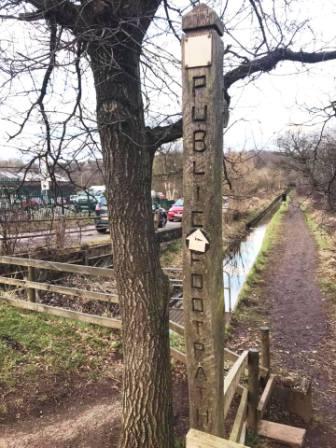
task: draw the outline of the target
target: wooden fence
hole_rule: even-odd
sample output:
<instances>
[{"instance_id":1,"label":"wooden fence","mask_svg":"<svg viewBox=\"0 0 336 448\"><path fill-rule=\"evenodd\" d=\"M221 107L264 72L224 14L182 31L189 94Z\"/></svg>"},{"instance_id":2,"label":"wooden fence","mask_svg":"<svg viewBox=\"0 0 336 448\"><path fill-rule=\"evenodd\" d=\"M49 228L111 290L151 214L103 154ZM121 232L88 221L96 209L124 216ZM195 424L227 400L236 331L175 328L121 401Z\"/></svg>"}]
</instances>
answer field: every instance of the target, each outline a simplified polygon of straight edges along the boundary
<instances>
[{"instance_id":1,"label":"wooden fence","mask_svg":"<svg viewBox=\"0 0 336 448\"><path fill-rule=\"evenodd\" d=\"M187 448L241 448L245 447L247 431L270 438L293 447L302 447L306 430L268 421L263 419L275 384L276 376L271 374L269 329L264 326L261 330L261 359L259 359L259 350L253 349L238 354L224 348L224 355L225 363L230 365L228 372L224 376L224 398L223 421L226 422L235 397L239 397L239 404L235 411L234 419L230 429L228 439L223 439L191 429L187 436ZM109 294L42 282L34 281L36 270L45 270L110 279L115 278L112 269L32 259L3 256L0 259L0 264L13 265L27 268L27 279L0 276L0 284L19 288L27 291L27 300L20 299L7 292L2 292L0 296L1 300L17 308L39 312L115 329L121 329L121 320L97 315L89 314L58 307L36 303L36 291L45 291L68 296L76 297L85 301L90 300L118 304L118 294ZM186 354L171 347L171 356L179 362L186 363ZM184 327L177 323L170 320L170 330L184 337ZM180 271L169 270L167 273L175 277ZM180 279L173 278L173 282Z\"/></svg>"},{"instance_id":2,"label":"wooden fence","mask_svg":"<svg viewBox=\"0 0 336 448\"><path fill-rule=\"evenodd\" d=\"M266 437L294 448L299 448L303 446L306 431L304 429L272 422L264 419L276 382L276 375L271 373L270 333L268 327L261 327L261 351L254 349L243 351L240 355L224 347L224 359L226 364L230 364L230 368L224 376L224 400L223 419L226 423L234 398L239 396L239 405L233 409L235 413L233 422L230 428L228 439L223 439L192 429L188 432L186 448L245 448L247 430L256 435ZM186 355L175 349L171 349L172 357L181 362L186 363ZM180 326L175 326L174 330L183 336L185 330Z\"/></svg>"},{"instance_id":3,"label":"wooden fence","mask_svg":"<svg viewBox=\"0 0 336 448\"><path fill-rule=\"evenodd\" d=\"M0 284L27 290L27 300L15 298L11 294L1 293L0 300L4 301L16 307L28 310L45 313L65 318L69 318L110 328L121 329L121 320L115 319L70 310L63 308L36 303L36 291L44 291L78 298L84 301L90 300L117 304L120 302L116 293L105 293L85 290L79 288L34 281L38 270L44 270L55 271L61 273L67 273L109 279L114 280L114 274L112 269L106 268L78 265L74 264L24 258L5 256L0 256L0 264L13 265L27 268L27 278L21 279L10 277L0 276ZM177 324L171 321L171 330L180 333L184 329ZM181 280L172 278L172 284L175 285ZM168 275L171 270L167 270Z\"/></svg>"}]
</instances>

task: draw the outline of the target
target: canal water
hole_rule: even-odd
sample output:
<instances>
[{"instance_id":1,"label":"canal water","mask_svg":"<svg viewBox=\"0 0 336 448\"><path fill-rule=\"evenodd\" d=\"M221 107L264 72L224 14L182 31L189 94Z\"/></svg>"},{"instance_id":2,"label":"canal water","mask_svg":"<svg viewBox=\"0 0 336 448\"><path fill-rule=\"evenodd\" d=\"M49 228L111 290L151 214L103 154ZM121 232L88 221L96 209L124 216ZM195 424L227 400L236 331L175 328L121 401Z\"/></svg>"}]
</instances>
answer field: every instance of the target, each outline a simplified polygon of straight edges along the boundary
<instances>
[{"instance_id":1,"label":"canal water","mask_svg":"<svg viewBox=\"0 0 336 448\"><path fill-rule=\"evenodd\" d=\"M246 280L248 275L254 264L262 246L264 237L265 236L267 224L263 223L253 229L245 239L240 242L239 250L224 258L223 266L224 288L225 312L233 312L238 304L239 294Z\"/></svg>"}]
</instances>

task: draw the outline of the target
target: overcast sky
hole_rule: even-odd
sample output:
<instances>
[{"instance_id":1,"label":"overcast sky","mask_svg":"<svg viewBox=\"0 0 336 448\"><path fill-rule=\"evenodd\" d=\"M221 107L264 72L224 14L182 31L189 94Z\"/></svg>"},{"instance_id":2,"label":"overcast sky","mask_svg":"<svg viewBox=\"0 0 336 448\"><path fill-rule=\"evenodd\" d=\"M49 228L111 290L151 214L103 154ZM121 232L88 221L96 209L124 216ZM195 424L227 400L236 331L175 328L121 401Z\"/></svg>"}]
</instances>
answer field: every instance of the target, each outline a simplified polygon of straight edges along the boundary
<instances>
[{"instance_id":1,"label":"overcast sky","mask_svg":"<svg viewBox=\"0 0 336 448\"><path fill-rule=\"evenodd\" d=\"M320 120L308 113L307 108L327 106L332 99L336 99L335 77L336 73L336 62L330 62L309 66L287 62L281 64L271 73L262 75L252 83L237 83L229 90L232 98L230 128L225 137L225 147L238 150L245 149L274 149L277 138L282 135L294 124L310 131L318 131L321 125ZM329 0L319 0L301 1L297 0L297 7L292 9L290 21L307 19L307 24L297 36L292 48L297 51L302 48L307 51L336 49L336 3ZM27 85L17 84L6 104L0 103L0 139L1 143L0 158L5 159L15 154L14 150L9 153L8 149L24 143L8 142L8 133L13 131L13 125L6 121L10 109L15 116L26 109L28 96L15 97L16 92L22 91ZM180 74L172 67L170 84L178 97L174 98L163 93L152 100L150 104L152 122L159 118L157 114L162 112L170 114L178 113L181 109L180 96ZM34 35L22 32L24 24L13 24L9 29L8 22L0 28L1 50L13 38L20 46L20 51L34 47ZM172 35L168 38L163 35L157 41L177 58L181 56L178 42ZM243 42L248 42L256 30L247 19L240 23L236 31ZM89 76L85 97L86 105L94 111L95 105L93 90L90 86L91 80ZM32 124L26 129L25 142L33 141L33 136L40 132L40 127ZM222 9L223 1L212 1L219 13ZM187 0L175 0L175 5L189 4ZM69 88L66 98L70 99L75 92ZM330 130L336 123L336 119L330 121ZM58 95L57 102L64 100L64 96ZM240 2L234 0L231 4L237 6ZM265 0L264 5L270 4L270 0ZM314 34L310 33L313 28Z\"/></svg>"},{"instance_id":2,"label":"overcast sky","mask_svg":"<svg viewBox=\"0 0 336 448\"><path fill-rule=\"evenodd\" d=\"M336 72L336 62L329 62L312 67L307 71L302 73L302 64L295 64L297 71L292 63L288 62L280 65L278 69L270 74L264 74L253 84L243 87L236 86L232 87L231 122L232 126L225 136L225 146L234 149L250 149L254 147L266 149L274 149L278 137L295 128L310 133L319 132L323 121L321 116L310 113L311 108L325 108L336 96L335 76ZM336 119L329 122L329 130L336 128Z\"/></svg>"},{"instance_id":3,"label":"overcast sky","mask_svg":"<svg viewBox=\"0 0 336 448\"><path fill-rule=\"evenodd\" d=\"M240 86L234 85L231 91L232 101L231 123L237 121L226 135L225 145L237 149L249 149L255 145L260 148L268 149L273 147L278 136L293 128L293 124L308 132L319 131L321 127L321 118L308 113L310 108L327 107L331 100L336 99L336 62L333 61L319 64L302 66L302 64L289 62L279 64L277 68L268 74L264 74L255 82L246 86ZM300 32L292 49L298 51L302 48L307 51L322 50L331 50L336 48L336 2L325 0L297 1L297 7L293 14L298 20L309 19L309 25ZM329 130L336 126L336 119L330 121ZM315 41L310 29L314 31Z\"/></svg>"}]
</instances>

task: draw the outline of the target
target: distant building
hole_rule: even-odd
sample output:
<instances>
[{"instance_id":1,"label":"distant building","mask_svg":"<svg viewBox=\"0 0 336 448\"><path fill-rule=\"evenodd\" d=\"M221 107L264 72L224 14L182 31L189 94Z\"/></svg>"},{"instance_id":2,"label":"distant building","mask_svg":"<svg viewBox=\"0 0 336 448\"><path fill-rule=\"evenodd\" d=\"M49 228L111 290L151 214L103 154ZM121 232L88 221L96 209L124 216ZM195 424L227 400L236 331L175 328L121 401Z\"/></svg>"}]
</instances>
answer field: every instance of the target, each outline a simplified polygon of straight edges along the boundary
<instances>
[{"instance_id":1,"label":"distant building","mask_svg":"<svg viewBox=\"0 0 336 448\"><path fill-rule=\"evenodd\" d=\"M27 170L25 168L11 167L2 167L0 170L0 195L4 195L9 194L20 197L21 196L38 197L42 195L41 182L46 180L41 174L38 169L34 168ZM49 191L51 196L59 196L68 197L75 192L75 186L64 176L57 174L55 174L56 184L49 181Z\"/></svg>"}]
</instances>

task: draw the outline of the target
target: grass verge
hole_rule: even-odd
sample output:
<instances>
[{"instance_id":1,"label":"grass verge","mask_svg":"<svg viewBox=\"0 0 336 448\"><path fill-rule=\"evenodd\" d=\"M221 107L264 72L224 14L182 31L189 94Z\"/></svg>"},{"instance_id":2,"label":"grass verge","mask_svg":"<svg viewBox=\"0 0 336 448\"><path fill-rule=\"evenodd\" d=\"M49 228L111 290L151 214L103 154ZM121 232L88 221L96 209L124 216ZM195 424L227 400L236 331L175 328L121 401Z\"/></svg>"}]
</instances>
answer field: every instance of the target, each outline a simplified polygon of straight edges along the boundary
<instances>
[{"instance_id":1,"label":"grass verge","mask_svg":"<svg viewBox=\"0 0 336 448\"><path fill-rule=\"evenodd\" d=\"M238 306L235 315L235 320L238 320L246 318L257 317L257 315L251 316L251 297L256 296L256 288L262 284L262 274L268 261L270 251L278 239L279 237L281 227L281 223L285 213L287 213L289 203L288 201L282 203L278 210L276 211L268 225L261 248L254 264L246 279L238 298ZM247 304L247 308L243 306ZM230 327L228 329L230 333Z\"/></svg>"},{"instance_id":2,"label":"grass verge","mask_svg":"<svg viewBox=\"0 0 336 448\"><path fill-rule=\"evenodd\" d=\"M182 265L182 240L175 240L167 245L161 252L160 257L161 265L165 267L169 267L172 266L176 267Z\"/></svg>"},{"instance_id":3,"label":"grass verge","mask_svg":"<svg viewBox=\"0 0 336 448\"><path fill-rule=\"evenodd\" d=\"M5 304L0 304L0 378L2 386L13 387L19 382L21 377L33 380L37 373L43 370L51 375L56 375L60 373L83 372L90 373L98 369L110 353L119 349L120 344L119 335L107 329L70 320L65 320L60 318L50 317L45 314L22 311Z\"/></svg>"},{"instance_id":4,"label":"grass verge","mask_svg":"<svg viewBox=\"0 0 336 448\"><path fill-rule=\"evenodd\" d=\"M119 355L120 345L120 334L107 329L74 321L52 317L42 314L19 310L8 305L0 303L0 394L4 403L0 409L0 420L6 416L7 409L5 404L4 397L14 397L18 394L24 395L29 393L38 396L37 391L41 389L43 383L52 389L52 384L63 382L70 382L74 379L89 382L95 381L107 375L113 376L113 372L107 372L107 368L111 369L111 361Z\"/></svg>"},{"instance_id":5,"label":"grass verge","mask_svg":"<svg viewBox=\"0 0 336 448\"><path fill-rule=\"evenodd\" d=\"M312 234L320 250L324 250L329 248L331 239L327 232L323 228L317 221L316 217L314 216L312 208L306 205L301 207L302 212L303 211L306 223Z\"/></svg>"},{"instance_id":6,"label":"grass verge","mask_svg":"<svg viewBox=\"0 0 336 448\"><path fill-rule=\"evenodd\" d=\"M314 209L313 205L310 203L301 208L303 211L307 225L316 242L318 249L319 257L318 280L322 291L333 304L336 304L336 283L335 260L335 255L336 245L332 234L327 232L321 223L322 219L319 211Z\"/></svg>"}]
</instances>

